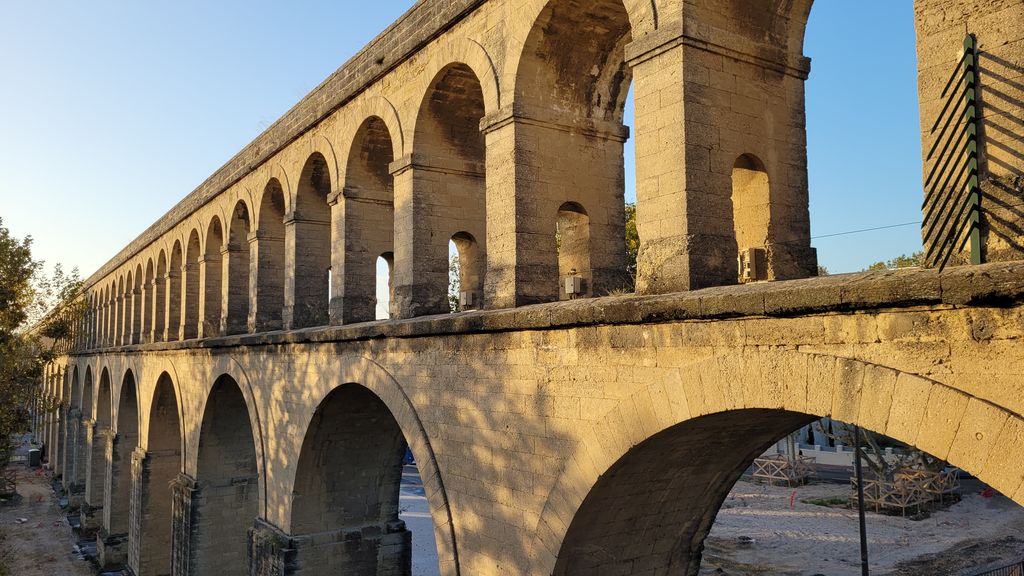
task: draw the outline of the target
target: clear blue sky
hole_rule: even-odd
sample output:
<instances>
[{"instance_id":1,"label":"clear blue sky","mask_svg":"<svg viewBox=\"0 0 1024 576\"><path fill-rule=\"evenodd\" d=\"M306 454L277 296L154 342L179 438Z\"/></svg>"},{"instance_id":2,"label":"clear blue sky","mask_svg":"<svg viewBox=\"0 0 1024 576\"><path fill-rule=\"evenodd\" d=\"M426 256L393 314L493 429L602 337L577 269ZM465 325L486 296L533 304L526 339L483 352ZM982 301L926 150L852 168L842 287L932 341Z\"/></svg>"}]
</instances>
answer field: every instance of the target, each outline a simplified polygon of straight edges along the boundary
<instances>
[{"instance_id":1,"label":"clear blue sky","mask_svg":"<svg viewBox=\"0 0 1024 576\"><path fill-rule=\"evenodd\" d=\"M0 216L16 236L33 235L36 257L77 267L87 277L195 187L408 8L412 0L376 0L370 9L353 9L351 2L301 0L286 4L266 1L92 2L49 0L42 2L5 2L0 10L0 176ZM817 0L804 51L814 60L808 96L811 219L814 236L920 220L920 159L912 2L908 0ZM834 272L859 270L872 262L920 249L918 226L813 241L821 262Z\"/></svg>"}]
</instances>

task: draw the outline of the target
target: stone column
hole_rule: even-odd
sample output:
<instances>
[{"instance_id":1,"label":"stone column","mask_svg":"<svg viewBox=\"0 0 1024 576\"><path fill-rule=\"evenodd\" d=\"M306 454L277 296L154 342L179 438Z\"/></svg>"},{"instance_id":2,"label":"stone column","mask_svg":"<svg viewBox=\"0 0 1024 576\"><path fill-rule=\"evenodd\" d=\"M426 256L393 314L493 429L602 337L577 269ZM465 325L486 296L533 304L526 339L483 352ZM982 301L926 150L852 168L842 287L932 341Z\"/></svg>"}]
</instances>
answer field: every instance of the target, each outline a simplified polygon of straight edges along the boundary
<instances>
[{"instance_id":1,"label":"stone column","mask_svg":"<svg viewBox=\"0 0 1024 576\"><path fill-rule=\"evenodd\" d=\"M401 520L383 526L375 525L347 528L333 532L301 536L291 536L259 518L249 532L248 560L250 576L300 576L306 566L316 573L361 574L374 574L380 576L410 576L412 555L411 534Z\"/></svg>"},{"instance_id":2,"label":"stone column","mask_svg":"<svg viewBox=\"0 0 1024 576\"><path fill-rule=\"evenodd\" d=\"M81 527L83 534L93 534L102 528L103 516L103 502L106 479L106 451L110 429L99 429L95 420L83 421L86 449L86 468L84 505L82 506Z\"/></svg>"},{"instance_id":3,"label":"stone column","mask_svg":"<svg viewBox=\"0 0 1024 576\"><path fill-rule=\"evenodd\" d=\"M167 341L177 338L180 325L181 303L181 287L182 283L178 281L180 277L180 270L172 270L169 265L168 271L163 279L165 286L164 292L165 296L164 326L162 340ZM177 290L173 289L178 282Z\"/></svg>"},{"instance_id":4,"label":"stone column","mask_svg":"<svg viewBox=\"0 0 1024 576\"><path fill-rule=\"evenodd\" d=\"M346 270L346 263L348 246L346 242L346 220L344 196L345 191L332 193L327 199L331 215L331 246L336 248L331 252L331 277L329 311L329 323L336 326L344 324L347 313L346 296L346 274L350 271Z\"/></svg>"},{"instance_id":5,"label":"stone column","mask_svg":"<svg viewBox=\"0 0 1024 576\"><path fill-rule=\"evenodd\" d=\"M328 312L329 304L328 271L320 268L324 261L330 262L330 255L324 255L323 251L331 251L331 246L321 245L314 240L323 236L323 230L329 227L331 223L302 217L293 211L285 217L285 264L287 271L285 275L284 305L282 315L284 329L295 329L329 324Z\"/></svg>"},{"instance_id":6,"label":"stone column","mask_svg":"<svg viewBox=\"0 0 1024 576\"><path fill-rule=\"evenodd\" d=\"M196 515L195 499L198 488L197 482L190 476L182 473L171 483L172 495L172 515L173 519L171 561L171 576L194 576L199 574L196 559L193 553L193 542L196 535L198 526Z\"/></svg>"},{"instance_id":7,"label":"stone column","mask_svg":"<svg viewBox=\"0 0 1024 576\"><path fill-rule=\"evenodd\" d=\"M221 305L223 298L222 285L212 285L209 271L210 267L221 267L221 258L214 258L204 255L199 258L198 264L199 284L199 306L198 323L196 329L196 334L198 338L214 337L220 334L221 318ZM215 291L211 298L210 290Z\"/></svg>"},{"instance_id":8,"label":"stone column","mask_svg":"<svg viewBox=\"0 0 1024 576\"><path fill-rule=\"evenodd\" d=\"M227 247L221 251L222 280L226 285L222 291L223 297L221 306L220 333L226 335L246 333L248 327L248 313L250 297L249 290L249 282L237 282L237 278L249 278L250 273L248 259L241 257L248 252L234 243L229 243Z\"/></svg>"},{"instance_id":9,"label":"stone column","mask_svg":"<svg viewBox=\"0 0 1024 576\"><path fill-rule=\"evenodd\" d=\"M284 300L285 283L284 279L285 271L278 266L284 252L284 239L276 237L267 232L258 230L249 235L250 247L250 260L251 264L249 288L250 292L250 304L248 324L250 332L262 332L282 329L281 317Z\"/></svg>"},{"instance_id":10,"label":"stone column","mask_svg":"<svg viewBox=\"0 0 1024 576\"><path fill-rule=\"evenodd\" d=\"M601 295L629 287L624 242L624 189L623 146L630 132L621 123L580 119L571 124L547 111L533 110L528 113L508 106L484 118L480 125L486 139L488 257L484 300L487 308L505 308L559 300L561 273L556 237L560 208L571 203L584 209L588 225L579 229L587 238L579 243L581 256L588 265L577 270L584 278L584 289L588 294ZM528 160L521 152L529 149ZM568 248L563 238L563 253Z\"/></svg>"},{"instance_id":11,"label":"stone column","mask_svg":"<svg viewBox=\"0 0 1024 576\"><path fill-rule=\"evenodd\" d=\"M139 344L142 340L143 321L145 305L144 306L143 291L141 287L132 289L131 307L130 334L129 342L132 344Z\"/></svg>"},{"instance_id":12,"label":"stone column","mask_svg":"<svg viewBox=\"0 0 1024 576\"><path fill-rule=\"evenodd\" d=\"M481 195L485 168L481 164L448 159L430 159L407 155L390 163L394 189L394 255L391 312L393 318L406 318L450 312L448 298L449 242L454 234L464 232L472 235L476 243L477 258L486 262L487 249L485 200Z\"/></svg>"},{"instance_id":13,"label":"stone column","mask_svg":"<svg viewBox=\"0 0 1024 576\"><path fill-rule=\"evenodd\" d=\"M77 439L80 422L80 410L74 409L69 404L65 409L65 422L63 443L65 447L63 451L63 468L65 472L62 478L62 486L72 493L76 478L75 473L75 461L77 446L76 438Z\"/></svg>"},{"instance_id":14,"label":"stone column","mask_svg":"<svg viewBox=\"0 0 1024 576\"><path fill-rule=\"evenodd\" d=\"M144 332L143 339L144 343L151 343L157 341L159 337L157 331L157 315L164 312L158 308L158 297L157 293L158 285L158 279L154 276L153 280L146 283L145 294L147 297L148 301L145 307L147 311L147 318L148 322L144 320L143 327Z\"/></svg>"},{"instance_id":15,"label":"stone column","mask_svg":"<svg viewBox=\"0 0 1024 576\"><path fill-rule=\"evenodd\" d=\"M131 454L131 482L129 504L127 567L137 576L148 576L142 565L141 545L146 493L145 488L148 484L148 464L146 451L138 446Z\"/></svg>"},{"instance_id":16,"label":"stone column","mask_svg":"<svg viewBox=\"0 0 1024 576\"><path fill-rule=\"evenodd\" d=\"M641 242L638 264L637 290L643 293L662 293L736 283L738 249L733 197L733 171L741 157L752 155L762 162L770 184L766 202L757 207L758 225L767 228L765 240L770 280L816 275L816 254L810 246L806 169L806 141L803 85L809 68L806 58L739 36L728 49L688 36L680 21L627 45L626 57L633 71L636 108L637 226ZM696 22L694 30L707 24Z\"/></svg>"},{"instance_id":17,"label":"stone column","mask_svg":"<svg viewBox=\"0 0 1024 576\"><path fill-rule=\"evenodd\" d=\"M193 280L195 274L199 274L199 263L185 261L181 268L180 296L178 334L178 340L188 340L196 337L199 318L199 282ZM196 292L192 291L194 285Z\"/></svg>"},{"instance_id":18,"label":"stone column","mask_svg":"<svg viewBox=\"0 0 1024 576\"><path fill-rule=\"evenodd\" d=\"M125 301L126 299L124 294L117 294L115 298L115 307L116 311L114 329L114 335L113 344L116 346L120 346L124 344L126 331L125 330Z\"/></svg>"},{"instance_id":19,"label":"stone column","mask_svg":"<svg viewBox=\"0 0 1024 576\"><path fill-rule=\"evenodd\" d=\"M51 436L52 440L52 447L49 451L49 458L51 467L56 475L63 476L65 472L64 463L64 455L67 449L65 438L65 412L62 406L66 399L58 398L58 401L51 408L51 413L55 423L54 429Z\"/></svg>"},{"instance_id":20,"label":"stone column","mask_svg":"<svg viewBox=\"0 0 1024 576\"><path fill-rule=\"evenodd\" d=\"M123 476L119 474L121 466L131 466L128 462L120 463L117 448L118 437L113 431L108 429L102 435L105 441L105 459L104 490L102 514L103 521L96 538L98 555L100 566L105 569L112 569L125 565L127 558L128 533L126 519L118 509L123 510L126 505L125 498L131 501L130 487L124 485Z\"/></svg>"}]
</instances>

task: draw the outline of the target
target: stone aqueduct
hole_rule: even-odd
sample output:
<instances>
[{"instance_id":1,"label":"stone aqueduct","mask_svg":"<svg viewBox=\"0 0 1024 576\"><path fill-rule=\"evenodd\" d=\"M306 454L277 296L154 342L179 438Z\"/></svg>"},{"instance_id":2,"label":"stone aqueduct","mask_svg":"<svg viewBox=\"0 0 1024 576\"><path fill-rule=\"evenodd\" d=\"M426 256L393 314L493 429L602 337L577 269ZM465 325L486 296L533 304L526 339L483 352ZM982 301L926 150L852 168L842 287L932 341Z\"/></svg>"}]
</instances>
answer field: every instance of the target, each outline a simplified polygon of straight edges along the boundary
<instances>
[{"instance_id":1,"label":"stone aqueduct","mask_svg":"<svg viewBox=\"0 0 1024 576\"><path fill-rule=\"evenodd\" d=\"M69 354L50 367L45 385L63 407L38 421L52 465L83 510L83 525L96 531L103 561L126 564L135 575L409 574L410 533L397 516L401 462L407 443L418 463L428 498L442 574L696 574L706 534L726 493L755 455L811 418L827 415L890 435L963 467L1024 505L1024 273L1009 216L986 223L991 259L1007 261L983 266L812 278L817 263L809 238L803 88L810 67L801 45L811 0L425 0L408 13L86 282L87 311ZM980 17L959 2L917 1L923 116L951 64L941 45L973 26L995 61L1021 62L1023 32L1005 23L1024 22L1019 3L992 0ZM635 94L639 252L636 294L604 296L623 288L623 105L630 83ZM448 241L457 244L469 311L447 315ZM766 249L768 282L736 286L735 257L751 246ZM374 322L376 258L389 261L392 320ZM558 280L575 268L589 298L567 300ZM993 170L1021 174L1020 153L1005 160L1002 145L992 148ZM1005 118L990 117L993 140Z\"/></svg>"}]
</instances>

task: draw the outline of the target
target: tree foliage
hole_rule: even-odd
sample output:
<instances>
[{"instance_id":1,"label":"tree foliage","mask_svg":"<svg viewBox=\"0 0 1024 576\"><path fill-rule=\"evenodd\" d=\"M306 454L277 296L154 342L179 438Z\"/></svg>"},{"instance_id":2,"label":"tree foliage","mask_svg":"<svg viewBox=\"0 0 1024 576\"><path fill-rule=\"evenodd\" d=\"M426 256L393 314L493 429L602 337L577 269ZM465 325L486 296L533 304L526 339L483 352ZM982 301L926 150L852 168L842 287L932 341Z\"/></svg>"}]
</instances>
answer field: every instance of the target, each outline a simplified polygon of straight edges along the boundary
<instances>
[{"instance_id":1,"label":"tree foliage","mask_svg":"<svg viewBox=\"0 0 1024 576\"><path fill-rule=\"evenodd\" d=\"M917 267L922 265L924 257L923 250L909 255L900 255L893 259L886 261L882 261L871 264L866 270L869 271L890 270L911 267Z\"/></svg>"},{"instance_id":2,"label":"tree foliage","mask_svg":"<svg viewBox=\"0 0 1024 576\"><path fill-rule=\"evenodd\" d=\"M627 259L627 271L631 280L634 286L637 272L637 260L640 243L636 223L636 203L627 203L625 207L625 240Z\"/></svg>"},{"instance_id":3,"label":"tree foliage","mask_svg":"<svg viewBox=\"0 0 1024 576\"><path fill-rule=\"evenodd\" d=\"M34 406L49 409L55 409L55 399L41 397L39 386L46 364L53 361L58 351L70 341L84 305L78 297L81 283L76 269L66 274L59 265L49 277L43 273L43 264L31 257L32 238L16 239L0 220L0 440L0 467L5 466L11 455L11 439L14 434L25 432L29 423L29 410Z\"/></svg>"}]
</instances>

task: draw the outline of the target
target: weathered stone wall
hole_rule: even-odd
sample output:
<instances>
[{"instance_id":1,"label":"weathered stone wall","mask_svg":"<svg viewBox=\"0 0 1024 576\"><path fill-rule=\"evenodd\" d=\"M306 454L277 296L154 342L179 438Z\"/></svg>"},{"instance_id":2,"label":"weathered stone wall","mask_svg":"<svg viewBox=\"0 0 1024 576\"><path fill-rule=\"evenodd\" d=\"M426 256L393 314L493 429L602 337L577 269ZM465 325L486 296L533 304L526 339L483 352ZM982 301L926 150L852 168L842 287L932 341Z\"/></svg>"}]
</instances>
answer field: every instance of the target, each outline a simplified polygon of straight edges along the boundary
<instances>
[{"instance_id":1,"label":"weathered stone wall","mask_svg":"<svg viewBox=\"0 0 1024 576\"><path fill-rule=\"evenodd\" d=\"M923 154L926 158L942 130L931 131L947 100L941 93L963 54L963 40L968 33L975 34L978 43L979 167L982 192L981 228L985 258L989 261L1019 260L1024 252L1024 148L1021 137L1024 130L1024 37L1024 5L1015 0L993 0L982 2L935 0L916 0L915 5L918 40L919 84ZM924 168L927 177L936 162L926 160Z\"/></svg>"},{"instance_id":2,"label":"weathered stone wall","mask_svg":"<svg viewBox=\"0 0 1024 576\"><path fill-rule=\"evenodd\" d=\"M248 416L231 424L251 431L259 481L259 519L296 542L268 549L255 566L292 565L310 573L293 515L302 454L325 398L345 384L362 386L387 407L418 460L434 522L443 574L570 574L574 550L617 543L622 553L606 568L628 572L672 561L695 569L704 535L731 480L767 445L813 417L828 416L898 438L962 467L1024 504L1024 398L1020 368L1024 363L1021 264L934 271L910 270L711 289L663 296L605 298L417 320L267 335L246 335L182 343L168 343L72 358L68 371L110 372L116 382L130 368L138 383L144 449L152 450L156 421L152 410L156 388L174 389L184 448L182 467L188 478L203 478L209 469L201 455L211 390L226 374L238 384ZM658 536L689 545L664 555L618 531L608 515L618 509L600 504L624 489L637 500L626 508L669 527ZM708 479L693 490L708 496L679 507L651 507L639 485L629 484L639 468L646 474ZM178 503L176 538L192 541L203 514L201 499L189 499L189 521ZM735 458L703 461L692 450L712 445ZM339 431L346 419L329 418L316 425ZM373 465L363 458L353 474L375 474ZM239 516L235 520L243 535L257 519ZM163 486L150 480L144 488L159 494ZM650 454L680 453L681 461ZM392 465L382 451L378 466Z\"/></svg>"}]
</instances>

